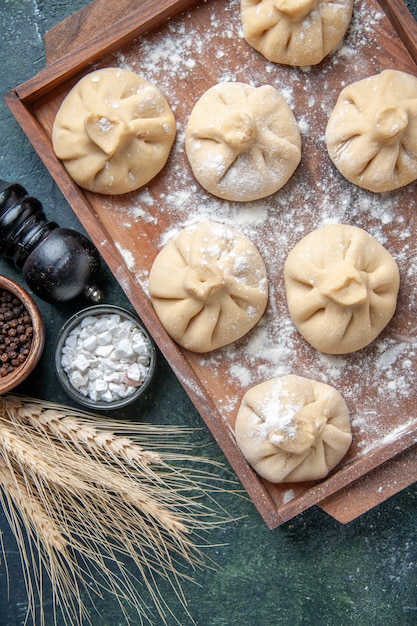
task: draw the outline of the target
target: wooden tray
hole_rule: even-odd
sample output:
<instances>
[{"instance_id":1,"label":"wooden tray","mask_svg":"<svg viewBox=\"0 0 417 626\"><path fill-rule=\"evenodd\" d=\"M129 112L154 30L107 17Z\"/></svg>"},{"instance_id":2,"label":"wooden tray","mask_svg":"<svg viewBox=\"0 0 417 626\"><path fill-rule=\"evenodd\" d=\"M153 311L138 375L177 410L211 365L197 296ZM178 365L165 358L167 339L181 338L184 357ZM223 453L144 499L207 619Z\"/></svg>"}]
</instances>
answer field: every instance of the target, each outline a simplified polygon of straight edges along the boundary
<instances>
[{"instance_id":1,"label":"wooden tray","mask_svg":"<svg viewBox=\"0 0 417 626\"><path fill-rule=\"evenodd\" d=\"M122 0L109 10L107 0L97 0L52 29L45 38L48 65L44 70L6 95L8 105L159 346L234 469L269 528L276 527L316 503L343 523L349 521L417 479L417 462L413 459L417 437L417 363L415 309L417 296L415 250L417 215L414 184L391 194L376 195L365 192L343 179L330 163L323 142L324 129L341 87L389 67L417 74L417 24L401 0L356 2L353 22L341 48L315 68L293 68L270 64L241 38L239 1L145 0L141 2ZM167 233L201 216L237 226L259 246L266 263L271 285L270 302L263 320L248 336L230 346L206 355L188 353L170 340L155 315L147 295L147 273ZM148 187L135 193L111 198L83 191L73 183L51 149L51 132L54 116L65 94L80 77L95 68L116 65L126 67L145 76L161 88L173 107L180 130L167 166ZM301 237L328 218L361 226L379 238L398 260L402 281L397 313L389 326L371 346L353 355L332 358L320 355L302 340L289 321L281 272L287 252ZM225 79L277 86L292 107L302 130L303 154L300 166L286 187L270 198L247 205L219 201L203 191L193 178L183 150L184 129L193 104L207 88ZM350 451L337 469L325 480L307 484L273 485L260 479L248 465L235 444L233 426L240 399L248 387L272 376L291 372L322 380L339 388L350 408L354 438Z\"/></svg>"}]
</instances>

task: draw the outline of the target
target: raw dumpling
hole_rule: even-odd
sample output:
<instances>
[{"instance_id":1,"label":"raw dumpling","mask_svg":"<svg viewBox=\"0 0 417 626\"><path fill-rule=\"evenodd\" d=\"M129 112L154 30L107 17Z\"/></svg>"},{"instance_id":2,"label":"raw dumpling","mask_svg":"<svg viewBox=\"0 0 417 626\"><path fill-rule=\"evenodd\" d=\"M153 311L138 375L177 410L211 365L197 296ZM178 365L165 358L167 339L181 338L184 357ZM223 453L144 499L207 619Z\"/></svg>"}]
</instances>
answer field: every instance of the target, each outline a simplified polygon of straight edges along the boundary
<instances>
[{"instance_id":1,"label":"raw dumpling","mask_svg":"<svg viewBox=\"0 0 417 626\"><path fill-rule=\"evenodd\" d=\"M330 224L313 231L296 244L287 257L284 272L287 299L290 315L297 329L314 348L324 353L341 354L357 351L372 342L392 318L395 311L399 286L399 271L396 261L379 242L365 231L357 227L343 224Z\"/></svg>"},{"instance_id":2,"label":"raw dumpling","mask_svg":"<svg viewBox=\"0 0 417 626\"><path fill-rule=\"evenodd\" d=\"M340 43L351 21L353 8L353 0L241 0L241 15L244 37L251 46L272 62L294 66L316 65Z\"/></svg>"},{"instance_id":3,"label":"raw dumpling","mask_svg":"<svg viewBox=\"0 0 417 626\"><path fill-rule=\"evenodd\" d=\"M236 230L218 223L202 222L185 228L162 248L152 266L149 277L149 291L154 308L163 326L176 342L187 349L196 352L207 352L237 340L249 331L258 321L266 308L268 293L268 282L264 263L256 247L248 238Z\"/></svg>"},{"instance_id":4,"label":"raw dumpling","mask_svg":"<svg viewBox=\"0 0 417 626\"><path fill-rule=\"evenodd\" d=\"M409 184L417 179L417 77L400 71L390 69L351 84L342 90L328 121L326 132L326 144L331 159L343 176L353 183L372 192L383 192L393 190Z\"/></svg>"},{"instance_id":5,"label":"raw dumpling","mask_svg":"<svg viewBox=\"0 0 417 626\"><path fill-rule=\"evenodd\" d=\"M249 463L259 475L273 483L310 481L322 479L336 466L346 453L352 441L351 430L348 408L341 394L332 386L303 377L294 375L287 375L268 380L253 387L245 393L238 412L235 427L235 434L238 446Z\"/></svg>"},{"instance_id":6,"label":"raw dumpling","mask_svg":"<svg viewBox=\"0 0 417 626\"><path fill-rule=\"evenodd\" d=\"M52 136L53 147L56 155L63 163L69 174L78 185L91 191L104 194L121 194L135 190L145 185L161 171L167 161L176 133L176 122L168 103L158 88L140 76L130 71L117 68L105 68L87 74L74 86L63 101L54 121Z\"/></svg>"},{"instance_id":7,"label":"raw dumpling","mask_svg":"<svg viewBox=\"0 0 417 626\"><path fill-rule=\"evenodd\" d=\"M187 155L195 177L204 188L215 196L232 201L251 201L271 195L284 186L296 169L301 159L301 136L296 120L289 106L276 89L269 85L256 88L246 84L229 82L216 85L203 94L194 107L187 124L185 145Z\"/></svg>"}]
</instances>

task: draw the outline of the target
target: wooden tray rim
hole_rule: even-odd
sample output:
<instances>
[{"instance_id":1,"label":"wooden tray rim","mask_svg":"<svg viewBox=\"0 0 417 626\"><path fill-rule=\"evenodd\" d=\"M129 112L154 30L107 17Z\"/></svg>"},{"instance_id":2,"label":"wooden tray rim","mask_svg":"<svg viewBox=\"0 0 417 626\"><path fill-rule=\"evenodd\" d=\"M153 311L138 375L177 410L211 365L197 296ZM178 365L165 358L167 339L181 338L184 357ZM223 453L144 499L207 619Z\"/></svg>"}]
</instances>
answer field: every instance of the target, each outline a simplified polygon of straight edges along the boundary
<instances>
[{"instance_id":1,"label":"wooden tray rim","mask_svg":"<svg viewBox=\"0 0 417 626\"><path fill-rule=\"evenodd\" d=\"M123 284L129 284L126 293L194 404L244 486L247 490L268 527L272 529L310 507L330 498L332 494L340 491L417 442L417 422L405 429L399 438L355 460L340 471L313 486L309 490L278 508L263 481L249 465L241 454L229 429L213 405L209 396L185 358L182 350L171 340L157 321L151 307L144 297L132 299L131 294L139 287L125 267L121 255L113 248L107 246L100 252L110 267L118 265L123 276ZM94 218L92 206L88 203L88 194L76 186L53 153L51 141L31 110L31 105L54 90L65 81L108 56L119 48L163 23L168 19L199 3L203 0L158 0L158 5L152 0L143 0L140 5L135 7L121 20L96 36L87 45L83 45L51 63L33 77L4 95L7 104L72 208L88 233L101 241L111 238ZM396 30L408 53L417 65L417 22L402 0L377 0ZM416 479L411 476L410 484Z\"/></svg>"}]
</instances>

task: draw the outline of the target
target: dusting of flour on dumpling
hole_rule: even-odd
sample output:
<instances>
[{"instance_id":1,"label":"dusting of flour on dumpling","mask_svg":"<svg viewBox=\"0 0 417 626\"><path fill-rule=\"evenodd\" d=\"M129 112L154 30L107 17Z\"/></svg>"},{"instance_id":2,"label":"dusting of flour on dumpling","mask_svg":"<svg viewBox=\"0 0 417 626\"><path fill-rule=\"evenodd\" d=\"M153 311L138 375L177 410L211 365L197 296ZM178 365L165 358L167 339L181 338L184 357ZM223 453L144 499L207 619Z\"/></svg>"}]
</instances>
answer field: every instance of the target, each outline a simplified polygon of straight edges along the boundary
<instances>
[{"instance_id":1,"label":"dusting of flour on dumpling","mask_svg":"<svg viewBox=\"0 0 417 626\"><path fill-rule=\"evenodd\" d=\"M173 339L186 349L196 352L207 352L236 341L254 327L265 311L268 297L268 283L265 265L259 251L248 238L237 230L219 223L199 222L181 230L175 238L168 241L161 250L154 261L150 271L148 286L153 306L162 324Z\"/></svg>"},{"instance_id":2,"label":"dusting of flour on dumpling","mask_svg":"<svg viewBox=\"0 0 417 626\"><path fill-rule=\"evenodd\" d=\"M241 0L241 17L244 35L247 42L255 49L272 62L294 66L305 66L318 64L341 42L352 19L353 5L353 0Z\"/></svg>"},{"instance_id":3,"label":"dusting of flour on dumpling","mask_svg":"<svg viewBox=\"0 0 417 626\"><path fill-rule=\"evenodd\" d=\"M352 441L351 429L348 408L340 392L332 386L304 377L291 374L269 379L252 387L244 394L238 412L235 425L235 434L238 445L246 459L259 475L273 483L290 482L300 482L323 479L338 464L346 453Z\"/></svg>"},{"instance_id":4,"label":"dusting of flour on dumpling","mask_svg":"<svg viewBox=\"0 0 417 626\"><path fill-rule=\"evenodd\" d=\"M93 192L111 195L127 193L142 187L157 175L166 163L176 134L176 124L173 112L161 91L147 80L131 71L118 68L104 68L85 75L70 91L64 99L58 111L53 124L52 139L54 151L76 183L82 187Z\"/></svg>"},{"instance_id":5,"label":"dusting of flour on dumpling","mask_svg":"<svg viewBox=\"0 0 417 626\"><path fill-rule=\"evenodd\" d=\"M188 121L185 141L186 153L194 175L203 188L215 196L231 201L246 202L270 196L284 186L298 167L301 157L301 136L294 114L282 95L272 85L264 85L256 88L248 84L236 82L224 82L216 85L206 91L195 104Z\"/></svg>"}]
</instances>

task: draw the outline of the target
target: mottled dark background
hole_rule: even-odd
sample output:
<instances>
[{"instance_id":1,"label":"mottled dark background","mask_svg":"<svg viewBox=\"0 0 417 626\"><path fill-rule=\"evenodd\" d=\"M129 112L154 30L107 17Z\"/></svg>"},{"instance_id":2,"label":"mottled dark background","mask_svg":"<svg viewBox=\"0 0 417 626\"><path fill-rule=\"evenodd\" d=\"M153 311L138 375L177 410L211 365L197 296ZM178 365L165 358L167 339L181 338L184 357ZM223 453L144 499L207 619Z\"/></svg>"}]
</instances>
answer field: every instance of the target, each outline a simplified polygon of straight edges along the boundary
<instances>
[{"instance_id":1,"label":"mottled dark background","mask_svg":"<svg viewBox=\"0 0 417 626\"><path fill-rule=\"evenodd\" d=\"M348 525L341 525L318 508L312 508L279 528L269 532L252 503L233 495L224 495L218 498L238 520L208 534L210 553L221 569L195 572L196 584L185 584L185 590L190 612L199 626L346 626L410 626L417 623L417 547L415 542L417 486L413 485ZM43 35L53 26L86 4L87 0L0 0L1 39L0 76L2 94L28 79L45 66ZM44 204L46 213L62 225L82 230L81 226L5 104L1 98L0 103L0 178L21 183ZM160 358L156 381L146 397L130 408L118 412L117 417L156 423L175 423L202 428L195 436L197 442L205 445L205 453L222 461L222 454L164 359ZM40 363L28 381L16 391L68 404L72 403L58 385L51 364L55 337L62 323L80 307L80 302L57 306L38 301L47 329L46 348ZM8 592L3 556L0 551L0 626L21 626L25 615L26 599L17 550L1 511L0 518L4 548L8 558L10 587ZM112 596L106 596L97 603L101 614L90 612L93 626L116 626L123 621ZM105 291L107 301L131 307L111 273L104 266L100 278L100 285ZM189 623L180 610L174 592L168 587L162 591L184 626ZM20 281L20 275L6 262L0 259L0 272ZM417 19L417 1L409 0L408 5ZM54 623L48 602L48 625Z\"/></svg>"}]
</instances>

